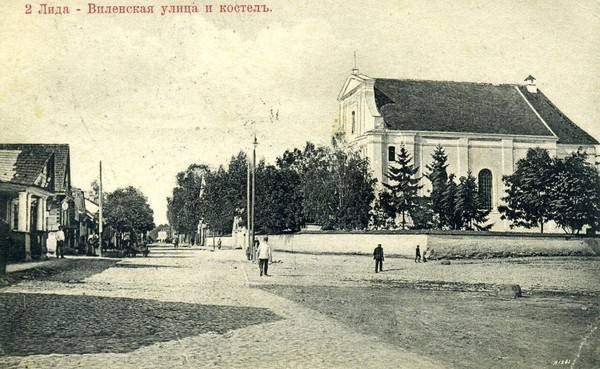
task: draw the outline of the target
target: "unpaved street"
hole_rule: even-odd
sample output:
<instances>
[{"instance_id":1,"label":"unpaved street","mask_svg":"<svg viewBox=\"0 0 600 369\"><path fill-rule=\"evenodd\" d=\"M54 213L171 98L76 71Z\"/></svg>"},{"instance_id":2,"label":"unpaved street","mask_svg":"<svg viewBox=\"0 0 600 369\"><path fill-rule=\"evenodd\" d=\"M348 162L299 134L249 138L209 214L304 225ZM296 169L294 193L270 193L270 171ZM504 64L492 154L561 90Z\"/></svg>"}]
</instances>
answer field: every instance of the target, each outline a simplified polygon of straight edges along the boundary
<instances>
[{"instance_id":1,"label":"unpaved street","mask_svg":"<svg viewBox=\"0 0 600 369\"><path fill-rule=\"evenodd\" d=\"M434 262L418 264L406 259L386 259L383 273L374 274L370 257L276 253L269 270L272 277L259 277L257 266L245 260L241 250L218 250L154 247L150 256L117 260L81 258L52 261L55 269L42 267L31 271L17 283L0 290L1 367L30 368L172 368L222 367L227 368L355 368L368 366L378 368L471 368L536 367L595 368L600 362L598 349L599 287L598 281L599 259L527 259L456 262L446 266ZM497 298L493 292L498 284L517 283L523 287L524 297L516 300Z\"/></svg>"},{"instance_id":2,"label":"unpaved street","mask_svg":"<svg viewBox=\"0 0 600 369\"><path fill-rule=\"evenodd\" d=\"M2 309L2 351L1 366L23 368L170 368L174 367L191 368L211 367L242 368L347 368L361 366L385 368L402 365L408 368L436 368L444 365L356 331L324 315L283 298L247 285L246 267L241 251L221 250L214 252L185 249L155 248L149 257L126 259L96 275L78 281L72 272L68 280L52 277L22 282L1 290L0 297Z\"/></svg>"}]
</instances>

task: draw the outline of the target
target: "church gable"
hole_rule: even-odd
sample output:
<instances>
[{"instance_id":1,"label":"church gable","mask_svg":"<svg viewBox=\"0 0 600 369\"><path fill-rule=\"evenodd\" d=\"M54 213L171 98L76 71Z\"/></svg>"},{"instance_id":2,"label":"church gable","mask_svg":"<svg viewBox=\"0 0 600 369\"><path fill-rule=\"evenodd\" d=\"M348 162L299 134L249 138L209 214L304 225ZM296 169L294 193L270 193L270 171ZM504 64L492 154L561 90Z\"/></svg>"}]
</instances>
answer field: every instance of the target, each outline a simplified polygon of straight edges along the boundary
<instances>
[{"instance_id":1,"label":"church gable","mask_svg":"<svg viewBox=\"0 0 600 369\"><path fill-rule=\"evenodd\" d=\"M366 81L372 79L365 75L359 73L355 70L346 80L338 96L338 101L341 101L350 94L358 87Z\"/></svg>"}]
</instances>

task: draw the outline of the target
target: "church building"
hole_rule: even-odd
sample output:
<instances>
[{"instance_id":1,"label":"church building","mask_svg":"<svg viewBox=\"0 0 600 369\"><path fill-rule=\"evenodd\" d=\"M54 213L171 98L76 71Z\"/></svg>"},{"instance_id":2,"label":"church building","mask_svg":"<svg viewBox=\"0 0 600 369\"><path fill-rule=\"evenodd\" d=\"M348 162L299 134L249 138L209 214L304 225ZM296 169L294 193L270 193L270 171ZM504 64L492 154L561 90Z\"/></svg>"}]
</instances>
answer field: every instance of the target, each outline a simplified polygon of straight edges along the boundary
<instances>
[{"instance_id":1,"label":"church building","mask_svg":"<svg viewBox=\"0 0 600 369\"><path fill-rule=\"evenodd\" d=\"M412 156L414 164L419 167L419 176L423 176L426 171L426 165L432 162L432 154L437 145L442 145L448 157L448 173L454 173L458 179L470 170L477 179L484 206L491 210L489 223L494 223L493 230L509 230L509 222L501 220L497 209L506 193L501 176L513 174L518 160L524 157L528 149L538 147L547 149L551 156L563 157L581 148L587 152L592 161L600 151L599 142L579 127L559 110L535 85L535 79L530 75L523 84L498 84L396 79L371 78L354 69L346 81L338 96L340 106L337 133L342 133L351 146L369 159L375 177L381 182L385 182L389 165L395 160L401 146L405 147ZM424 177L422 195L427 195L431 188L430 182Z\"/></svg>"}]
</instances>

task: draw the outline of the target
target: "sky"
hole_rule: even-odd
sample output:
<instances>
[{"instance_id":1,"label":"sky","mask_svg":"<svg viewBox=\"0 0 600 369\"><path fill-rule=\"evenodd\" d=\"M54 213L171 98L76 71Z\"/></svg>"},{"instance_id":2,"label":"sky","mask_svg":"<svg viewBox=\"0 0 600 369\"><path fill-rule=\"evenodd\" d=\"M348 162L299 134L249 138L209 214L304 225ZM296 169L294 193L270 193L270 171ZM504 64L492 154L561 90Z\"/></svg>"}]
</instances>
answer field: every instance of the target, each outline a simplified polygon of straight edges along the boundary
<instances>
[{"instance_id":1,"label":"sky","mask_svg":"<svg viewBox=\"0 0 600 369\"><path fill-rule=\"evenodd\" d=\"M218 6L229 2L153 0L97 0L96 5L154 5L155 14L87 14L87 2L64 0L59 3L70 8L70 15L37 14L41 1L31 1L33 14L25 14L25 2L4 0L0 8L0 141L7 143L66 143L70 144L72 185L88 191L102 161L105 192L132 185L147 195L158 225L166 222L166 198L172 193L176 174L196 162L218 168L241 150L249 152L254 134L258 138L257 157L271 163L288 148L303 147L306 141L328 145L338 110L337 95L355 63L361 73L372 77L504 83L521 83L530 74L537 78L537 86L571 119L600 141L600 1L392 1L388 2L357 0L334 1L294 0L260 1L273 11L267 13L219 14ZM213 13L159 15L162 4L213 5Z\"/></svg>"}]
</instances>

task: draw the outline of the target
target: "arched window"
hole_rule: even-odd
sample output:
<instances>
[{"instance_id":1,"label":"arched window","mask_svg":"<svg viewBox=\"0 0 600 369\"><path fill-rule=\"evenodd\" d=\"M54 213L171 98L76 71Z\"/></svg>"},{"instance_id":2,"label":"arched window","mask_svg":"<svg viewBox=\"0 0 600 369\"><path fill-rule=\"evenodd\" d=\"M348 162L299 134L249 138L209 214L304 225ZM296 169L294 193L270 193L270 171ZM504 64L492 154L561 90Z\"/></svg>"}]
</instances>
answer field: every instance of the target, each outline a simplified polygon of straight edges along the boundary
<instances>
[{"instance_id":1,"label":"arched window","mask_svg":"<svg viewBox=\"0 0 600 369\"><path fill-rule=\"evenodd\" d=\"M397 159L396 158L395 146L389 146L388 149L388 160L389 162L393 162Z\"/></svg>"},{"instance_id":2,"label":"arched window","mask_svg":"<svg viewBox=\"0 0 600 369\"><path fill-rule=\"evenodd\" d=\"M492 172L488 169L482 169L478 175L478 189L479 195L480 205L483 209L492 210Z\"/></svg>"},{"instance_id":3,"label":"arched window","mask_svg":"<svg viewBox=\"0 0 600 369\"><path fill-rule=\"evenodd\" d=\"M356 125L355 127L356 123L356 120L355 122L356 115L354 111L352 111L352 127L351 125L352 130L351 133L355 133Z\"/></svg>"}]
</instances>

